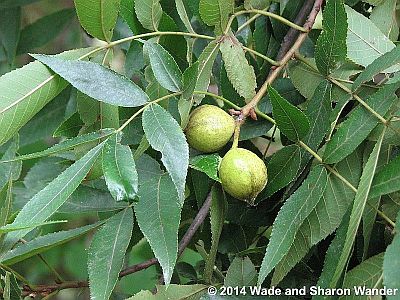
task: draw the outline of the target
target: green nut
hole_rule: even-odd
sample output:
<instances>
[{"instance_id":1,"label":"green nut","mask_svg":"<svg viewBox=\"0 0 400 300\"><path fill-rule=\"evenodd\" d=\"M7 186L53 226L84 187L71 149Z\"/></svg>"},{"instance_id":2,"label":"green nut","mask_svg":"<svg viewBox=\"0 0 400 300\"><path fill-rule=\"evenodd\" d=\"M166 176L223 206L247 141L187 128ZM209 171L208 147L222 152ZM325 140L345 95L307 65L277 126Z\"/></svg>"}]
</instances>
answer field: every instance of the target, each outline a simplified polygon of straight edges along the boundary
<instances>
[{"instance_id":1,"label":"green nut","mask_svg":"<svg viewBox=\"0 0 400 300\"><path fill-rule=\"evenodd\" d=\"M247 149L239 148L234 148L227 152L220 163L219 174L222 185L225 191L235 198L246 201L253 205L256 196L265 188L267 181L267 169L263 161L255 154Z\"/></svg>"},{"instance_id":2,"label":"green nut","mask_svg":"<svg viewBox=\"0 0 400 300\"><path fill-rule=\"evenodd\" d=\"M189 145L193 148L203 152L209 153L217 151L227 144L234 132L235 126L235 121L230 115L218 107L213 105L203 105L193 110L190 116L188 124L185 130L186 135Z\"/></svg>"}]
</instances>

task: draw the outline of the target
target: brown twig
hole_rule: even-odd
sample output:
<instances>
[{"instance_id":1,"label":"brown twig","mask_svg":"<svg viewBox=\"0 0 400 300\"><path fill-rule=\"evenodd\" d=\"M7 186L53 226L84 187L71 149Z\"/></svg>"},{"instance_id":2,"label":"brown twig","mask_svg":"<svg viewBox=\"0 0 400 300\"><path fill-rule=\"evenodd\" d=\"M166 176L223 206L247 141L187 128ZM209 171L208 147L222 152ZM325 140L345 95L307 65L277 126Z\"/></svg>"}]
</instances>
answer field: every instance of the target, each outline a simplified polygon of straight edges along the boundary
<instances>
[{"instance_id":1,"label":"brown twig","mask_svg":"<svg viewBox=\"0 0 400 300\"><path fill-rule=\"evenodd\" d=\"M299 35L299 31L291 27L288 31L284 38L276 58L277 61L281 60L286 53L287 53L291 46L298 36ZM294 21L295 24L299 25L304 24L304 23L312 8L314 3L314 0L306 0L306 1L300 10Z\"/></svg>"},{"instance_id":2,"label":"brown twig","mask_svg":"<svg viewBox=\"0 0 400 300\"><path fill-rule=\"evenodd\" d=\"M288 39L282 43L281 49L287 47L286 45L292 45L280 61L280 66L273 68L268 77L263 85L252 100L248 104L242 108L241 113L241 118L245 119L257 105L262 98L266 93L269 85L277 78L280 73L286 66L295 53L300 47L306 38L314 23L317 15L321 8L323 0L315 0L313 7L310 13L308 18L303 27L308 31L299 34L297 38L294 42Z\"/></svg>"},{"instance_id":3,"label":"brown twig","mask_svg":"<svg viewBox=\"0 0 400 300\"><path fill-rule=\"evenodd\" d=\"M23 286L22 296L35 296L39 295L44 296L48 295L53 292L65 289L82 288L86 288L89 286L88 281L70 281L68 282L58 283L46 285L35 285L34 287L30 287L26 285ZM178 256L180 256L188 245L196 232L204 221L209 212L211 204L212 196L210 191L203 205L198 212L195 218L188 229L183 237L180 242L178 250ZM155 265L159 262L155 257L144 262L128 267L120 272L119 277L121 278L128 275L148 268L151 266Z\"/></svg>"}]
</instances>

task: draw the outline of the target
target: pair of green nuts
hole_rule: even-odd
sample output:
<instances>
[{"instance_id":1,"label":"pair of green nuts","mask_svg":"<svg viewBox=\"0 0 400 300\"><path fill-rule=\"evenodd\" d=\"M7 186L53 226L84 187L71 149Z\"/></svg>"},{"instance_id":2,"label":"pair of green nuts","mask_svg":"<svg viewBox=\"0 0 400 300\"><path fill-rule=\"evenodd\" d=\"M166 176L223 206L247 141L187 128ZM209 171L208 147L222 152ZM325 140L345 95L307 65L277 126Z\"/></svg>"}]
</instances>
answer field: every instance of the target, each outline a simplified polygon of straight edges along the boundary
<instances>
[{"instance_id":1,"label":"pair of green nuts","mask_svg":"<svg viewBox=\"0 0 400 300\"><path fill-rule=\"evenodd\" d=\"M227 193L236 198L251 203L253 203L258 194L263 190L267 182L267 169L263 161L254 153L246 149L233 147L223 158L219 167L219 175L222 186ZM185 131L188 142L191 147L202 152L209 153L218 151L230 141L235 129L235 123L234 118L218 107L213 105L202 105L194 110L191 114Z\"/></svg>"}]
</instances>

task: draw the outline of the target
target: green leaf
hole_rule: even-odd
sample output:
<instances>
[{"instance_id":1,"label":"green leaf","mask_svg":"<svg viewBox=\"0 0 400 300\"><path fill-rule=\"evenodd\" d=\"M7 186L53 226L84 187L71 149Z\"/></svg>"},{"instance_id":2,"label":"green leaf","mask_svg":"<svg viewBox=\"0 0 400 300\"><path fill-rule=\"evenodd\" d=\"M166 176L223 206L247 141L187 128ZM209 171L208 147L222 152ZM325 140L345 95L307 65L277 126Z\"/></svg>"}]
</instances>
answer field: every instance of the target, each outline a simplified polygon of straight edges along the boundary
<instances>
[{"instance_id":1,"label":"green leaf","mask_svg":"<svg viewBox=\"0 0 400 300\"><path fill-rule=\"evenodd\" d=\"M63 244L68 242L85 234L86 234L103 223L102 221L97 223L93 224L69 230L52 233L38 237L32 240L20 245L13 249L7 252L1 259L1 263L5 265L12 265L19 262Z\"/></svg>"},{"instance_id":2,"label":"green leaf","mask_svg":"<svg viewBox=\"0 0 400 300\"><path fill-rule=\"evenodd\" d=\"M176 8L179 15L183 23L188 31L192 33L196 33L195 32L192 26L186 10L183 0L175 0Z\"/></svg>"},{"instance_id":3,"label":"green leaf","mask_svg":"<svg viewBox=\"0 0 400 300\"><path fill-rule=\"evenodd\" d=\"M10 183L10 180L16 180L20 177L21 167L22 167L20 163L4 163L0 164L0 190ZM2 160L9 161L14 159L19 148L18 138L16 138L11 141L2 158Z\"/></svg>"},{"instance_id":4,"label":"green leaf","mask_svg":"<svg viewBox=\"0 0 400 300\"><path fill-rule=\"evenodd\" d=\"M308 132L310 128L310 123L307 116L300 110L295 106L290 103L285 99L273 88L270 85L268 88L268 95L273 107L273 115L277 123L278 127L284 135L293 141L297 141L303 138Z\"/></svg>"},{"instance_id":5,"label":"green leaf","mask_svg":"<svg viewBox=\"0 0 400 300\"><path fill-rule=\"evenodd\" d=\"M400 213L399 213L396 220L396 234L391 244L387 248L384 255L383 268L383 283L385 287L394 289L400 287L400 261L399 257L400 245ZM387 296L387 300L393 300L398 299L398 295L396 296Z\"/></svg>"},{"instance_id":6,"label":"green leaf","mask_svg":"<svg viewBox=\"0 0 400 300\"><path fill-rule=\"evenodd\" d=\"M272 155L271 160L267 163L268 175L268 180L267 184L265 188L260 195L258 199L265 199L269 197L282 188L286 186L295 179L300 167L301 157L301 149L296 145L290 145L283 148Z\"/></svg>"},{"instance_id":7,"label":"green leaf","mask_svg":"<svg viewBox=\"0 0 400 300\"><path fill-rule=\"evenodd\" d=\"M48 139L60 125L60 124L64 122L65 118L70 116L70 112L66 113L66 108L68 104L69 99L73 96L71 93L71 87L67 87L49 103L41 110L29 121L20 129L19 133L20 139L20 143L21 147L33 144ZM44 123L47 126L43 126Z\"/></svg>"},{"instance_id":8,"label":"green leaf","mask_svg":"<svg viewBox=\"0 0 400 300\"><path fill-rule=\"evenodd\" d=\"M285 202L274 222L272 233L261 267L258 279L258 284L261 285L270 272L278 265L290 249L296 234L305 220L316 206L326 188L328 175L324 167L320 166L316 166L311 171L307 178L296 192L290 197Z\"/></svg>"},{"instance_id":9,"label":"green leaf","mask_svg":"<svg viewBox=\"0 0 400 300\"><path fill-rule=\"evenodd\" d=\"M158 27L163 13L162 8L160 4L160 0L135 0L135 11L138 19L143 26L145 28L149 30L154 31L158 30Z\"/></svg>"},{"instance_id":10,"label":"green leaf","mask_svg":"<svg viewBox=\"0 0 400 300\"><path fill-rule=\"evenodd\" d=\"M379 120L360 104L356 109L353 110L345 121L344 120L340 126L327 144L323 157L324 162L329 163L334 163L341 160L355 150L369 134L374 128L378 124ZM385 115L397 98L394 94L400 84L393 84L391 85L387 85L368 97L365 101L371 108L381 115Z\"/></svg>"},{"instance_id":11,"label":"green leaf","mask_svg":"<svg viewBox=\"0 0 400 300\"><path fill-rule=\"evenodd\" d=\"M14 226L28 226L44 222L55 213L58 209L76 189L88 173L101 152L104 143L102 143L91 150L79 160L72 165L51 182L31 199L25 205L19 213L12 224ZM8 250L17 241L32 230L29 229L8 233L2 246L2 251L4 254L4 249Z\"/></svg>"},{"instance_id":12,"label":"green leaf","mask_svg":"<svg viewBox=\"0 0 400 300\"><path fill-rule=\"evenodd\" d=\"M135 206L135 212L139 226L150 245L163 270L165 283L168 285L170 282L176 261L178 249L178 231L180 222L181 208L180 200L171 177L166 174L154 176L153 174L145 183L139 186L139 201Z\"/></svg>"},{"instance_id":13,"label":"green leaf","mask_svg":"<svg viewBox=\"0 0 400 300\"><path fill-rule=\"evenodd\" d=\"M223 40L220 48L226 71L229 79L238 94L248 100L252 99L255 95L256 83L256 78L254 68L250 66L247 60L241 44L233 35L229 36L226 36Z\"/></svg>"},{"instance_id":14,"label":"green leaf","mask_svg":"<svg viewBox=\"0 0 400 300\"><path fill-rule=\"evenodd\" d=\"M196 82L199 70L199 63L198 61L189 67L188 67L183 74L183 93L182 97L186 100L188 100L193 97L193 93L196 87L197 80Z\"/></svg>"},{"instance_id":15,"label":"green leaf","mask_svg":"<svg viewBox=\"0 0 400 300\"><path fill-rule=\"evenodd\" d=\"M397 47L377 58L370 64L366 67L364 71L360 74L354 82L352 86L352 90L355 91L363 83L367 81L372 80L374 76L380 73L388 72L388 69L392 67L399 67L400 61L400 46Z\"/></svg>"},{"instance_id":16,"label":"green leaf","mask_svg":"<svg viewBox=\"0 0 400 300\"><path fill-rule=\"evenodd\" d=\"M12 212L13 198L12 189L13 187L11 179L8 184L3 187L0 191L0 226L5 226L7 223L9 218L10 218ZM2 237L1 233L0 235L0 239Z\"/></svg>"},{"instance_id":17,"label":"green leaf","mask_svg":"<svg viewBox=\"0 0 400 300\"><path fill-rule=\"evenodd\" d=\"M13 65L14 61L17 51L18 42L20 37L21 10L22 9L18 7L1 9L2 6L0 2L0 16L1 14L0 23L0 43L4 49L6 53L7 60L9 65Z\"/></svg>"},{"instance_id":18,"label":"green leaf","mask_svg":"<svg viewBox=\"0 0 400 300\"><path fill-rule=\"evenodd\" d=\"M346 11L348 19L347 48L347 54L348 58L356 63L365 67L372 63L377 58L396 47L394 43L389 40L375 25L372 21L367 18L350 7L346 6Z\"/></svg>"},{"instance_id":19,"label":"green leaf","mask_svg":"<svg viewBox=\"0 0 400 300\"><path fill-rule=\"evenodd\" d=\"M379 171L375 176L372 185L370 193L370 198L373 198L392 193L400 190L400 154L394 159L392 160Z\"/></svg>"},{"instance_id":20,"label":"green leaf","mask_svg":"<svg viewBox=\"0 0 400 300\"><path fill-rule=\"evenodd\" d=\"M191 158L189 164L190 162L190 167L194 169L202 172L212 179L218 182L220 182L218 175L219 163L220 165L221 157L217 154L211 154L207 155L199 155Z\"/></svg>"},{"instance_id":21,"label":"green leaf","mask_svg":"<svg viewBox=\"0 0 400 300\"><path fill-rule=\"evenodd\" d=\"M48 15L25 27L22 29L21 33L17 51L18 54L23 54L42 46L53 40L55 38L61 33L67 24L71 21L75 14L73 9L64 9Z\"/></svg>"},{"instance_id":22,"label":"green leaf","mask_svg":"<svg viewBox=\"0 0 400 300\"><path fill-rule=\"evenodd\" d=\"M199 63L198 68L198 73L196 79L195 90L203 92L207 91L209 86L212 73L212 69L216 58L219 52L220 47L220 43L215 42L217 41L211 41L203 51L199 57L198 62ZM195 103L199 104L206 95L200 94L194 95Z\"/></svg>"},{"instance_id":23,"label":"green leaf","mask_svg":"<svg viewBox=\"0 0 400 300\"><path fill-rule=\"evenodd\" d=\"M396 18L396 0L386 0L381 4L374 8L370 16L370 20L379 28L381 32L385 34L390 40L395 41L397 40L399 33L399 29Z\"/></svg>"},{"instance_id":24,"label":"green leaf","mask_svg":"<svg viewBox=\"0 0 400 300\"><path fill-rule=\"evenodd\" d=\"M234 0L200 0L199 5L199 10L201 18L208 26L214 26L219 25L218 29L222 32L224 31L227 25L229 18L229 14L233 13L234 7Z\"/></svg>"},{"instance_id":25,"label":"green leaf","mask_svg":"<svg viewBox=\"0 0 400 300\"><path fill-rule=\"evenodd\" d=\"M338 99L335 98L333 85L329 81L325 80L318 85L313 96L309 101L307 106L306 113L310 121L310 129L307 135L303 138L303 142L313 150L317 151L326 134L330 128L330 116L332 112L332 102ZM302 166L310 159L311 155L303 149L302 152Z\"/></svg>"},{"instance_id":26,"label":"green leaf","mask_svg":"<svg viewBox=\"0 0 400 300\"><path fill-rule=\"evenodd\" d=\"M18 283L18 282L15 275L11 273L6 271L0 270L0 272L2 275L2 279L4 282L4 289L2 295L2 299L7 300L20 300L21 298L21 294L22 290Z\"/></svg>"},{"instance_id":27,"label":"green leaf","mask_svg":"<svg viewBox=\"0 0 400 300\"><path fill-rule=\"evenodd\" d=\"M45 150L38 152L22 155L18 156L14 158L5 160L4 158L0 162L3 163L13 161L20 161L34 159L53 155L58 153L67 151L79 146L89 143L96 142L107 137L113 133L113 131L109 129L104 129L106 130L101 130L97 132L94 132L82 135L69 139L63 141Z\"/></svg>"},{"instance_id":28,"label":"green leaf","mask_svg":"<svg viewBox=\"0 0 400 300\"><path fill-rule=\"evenodd\" d=\"M229 267L224 281L224 286L237 286L241 287L254 286L256 283L257 276L257 272L254 265L251 260L247 257L241 258L236 256L232 262Z\"/></svg>"},{"instance_id":29,"label":"green leaf","mask_svg":"<svg viewBox=\"0 0 400 300\"><path fill-rule=\"evenodd\" d=\"M124 202L116 202L112 197L108 191L101 190L93 188L86 186L80 186L57 211L59 213L72 213L76 213L80 214L90 212L110 212L123 209L128 205Z\"/></svg>"},{"instance_id":30,"label":"green leaf","mask_svg":"<svg viewBox=\"0 0 400 300\"><path fill-rule=\"evenodd\" d=\"M155 77L161 86L168 90L173 92L177 92L182 90L182 73L179 68L173 57L160 45L156 43L150 41L145 43L144 49L147 51L150 59L150 63Z\"/></svg>"},{"instance_id":31,"label":"green leaf","mask_svg":"<svg viewBox=\"0 0 400 300\"><path fill-rule=\"evenodd\" d=\"M201 294L206 294L207 290L206 290L208 286L199 284L193 285L182 285L172 284L167 287L165 286L157 285L157 293L153 294L149 291L142 291L138 293L134 296L125 300L164 300L168 299L179 300L191 300L200 299Z\"/></svg>"},{"instance_id":32,"label":"green leaf","mask_svg":"<svg viewBox=\"0 0 400 300\"><path fill-rule=\"evenodd\" d=\"M99 104L100 102L94 99L79 91L78 90L76 96L77 106L77 110L79 114L80 118L84 123L84 124L88 126L92 125L98 121L100 114L100 106Z\"/></svg>"},{"instance_id":33,"label":"green leaf","mask_svg":"<svg viewBox=\"0 0 400 300\"><path fill-rule=\"evenodd\" d=\"M279 264L275 268L272 280L273 285L277 285L298 262L309 252L312 247L324 239L336 229L341 222L343 217L354 198L355 193L339 179L334 174L329 174L326 188L314 209L307 217L300 227L288 252ZM356 151L343 161L335 165L336 170L354 184L357 184L361 173L362 156Z\"/></svg>"},{"instance_id":34,"label":"green leaf","mask_svg":"<svg viewBox=\"0 0 400 300\"><path fill-rule=\"evenodd\" d=\"M101 40L109 42L111 41L113 30L115 26L118 15L121 0L74 0L75 5L77 14L80 22L83 28L91 35Z\"/></svg>"},{"instance_id":35,"label":"green leaf","mask_svg":"<svg viewBox=\"0 0 400 300\"><path fill-rule=\"evenodd\" d=\"M377 288L382 288L382 271L383 257L383 253L379 254L369 258L346 273L345 278L343 284L343 288L348 288L352 290L352 295L344 298L347 299L360 299L360 296L354 296L354 289L364 287L368 289ZM367 299L366 295L364 299Z\"/></svg>"},{"instance_id":36,"label":"green leaf","mask_svg":"<svg viewBox=\"0 0 400 300\"><path fill-rule=\"evenodd\" d=\"M221 235L225 219L225 216L227 208L227 204L226 200L225 195L221 187L214 185L211 191L212 195L212 199L210 211L211 235L211 248L207 257L204 269L204 273L203 277L205 282L210 283L212 282L212 275L214 271L215 262L218 249L219 242Z\"/></svg>"},{"instance_id":37,"label":"green leaf","mask_svg":"<svg viewBox=\"0 0 400 300\"><path fill-rule=\"evenodd\" d=\"M138 188L138 176L132 154L131 150L128 146L122 145L118 143L118 136L117 134L112 137L110 137L104 146L102 160L103 172L107 186L111 194L116 201L124 201L133 200L136 196Z\"/></svg>"},{"instance_id":38,"label":"green leaf","mask_svg":"<svg viewBox=\"0 0 400 300\"><path fill-rule=\"evenodd\" d=\"M271 0L245 0L244 2L244 6L246 10L256 9L263 10L267 9L269 6L271 2Z\"/></svg>"},{"instance_id":39,"label":"green leaf","mask_svg":"<svg viewBox=\"0 0 400 300\"><path fill-rule=\"evenodd\" d=\"M75 112L63 122L61 123L59 127L57 127L53 134L53 137L61 137L72 138L78 135L80 131L84 124L80 118L79 113Z\"/></svg>"},{"instance_id":40,"label":"green leaf","mask_svg":"<svg viewBox=\"0 0 400 300\"><path fill-rule=\"evenodd\" d=\"M346 41L347 35L347 17L343 0L328 0L323 12L323 29L316 43L315 59L318 69L322 74L327 75L331 73L335 69L338 64L346 59L347 51Z\"/></svg>"},{"instance_id":41,"label":"green leaf","mask_svg":"<svg viewBox=\"0 0 400 300\"><path fill-rule=\"evenodd\" d=\"M340 258L338 255L343 249L344 245L349 224L351 208L345 215L342 222L339 227L334 238L330 244L325 256L324 266L322 272L318 281L316 285L325 289L334 288L338 286L337 282L332 283L334 273ZM327 298L322 295L317 295L312 298L314 300L324 300Z\"/></svg>"},{"instance_id":42,"label":"green leaf","mask_svg":"<svg viewBox=\"0 0 400 300\"><path fill-rule=\"evenodd\" d=\"M349 258L357 232L369 195L379 156L385 131L384 130L379 141L376 144L364 168L356 194L350 217L350 219L345 241L343 245L343 249L339 255L339 259L333 274L330 287L335 287L341 277Z\"/></svg>"},{"instance_id":43,"label":"green leaf","mask_svg":"<svg viewBox=\"0 0 400 300\"><path fill-rule=\"evenodd\" d=\"M121 0L121 7L120 12L121 16L128 25L133 33L134 34L139 34L145 32L145 30L137 18L136 13L134 9L135 5L135 0Z\"/></svg>"},{"instance_id":44,"label":"green leaf","mask_svg":"<svg viewBox=\"0 0 400 300\"><path fill-rule=\"evenodd\" d=\"M129 207L115 215L106 221L104 225L95 233L88 252L88 268L89 280L91 299L106 300L110 299L111 294L119 278L119 273L122 269L126 250L127 250L132 235L133 225L133 210Z\"/></svg>"},{"instance_id":45,"label":"green leaf","mask_svg":"<svg viewBox=\"0 0 400 300\"><path fill-rule=\"evenodd\" d=\"M146 104L148 100L148 96L134 83L124 76L96 63L83 61L68 61L55 56L43 55L32 55L33 57L49 67L55 72L68 81L76 88L87 95L97 100L114 105L129 107L136 107Z\"/></svg>"},{"instance_id":46,"label":"green leaf","mask_svg":"<svg viewBox=\"0 0 400 300\"><path fill-rule=\"evenodd\" d=\"M52 72L45 66L38 62L33 62L21 68L8 73L0 77L0 90L2 91L0 97L0 128L4 128L0 132L0 145L7 141L24 125L51 100L55 97L67 86L66 82ZM79 49L63 53L58 56L67 59L78 59L93 49Z\"/></svg>"},{"instance_id":47,"label":"green leaf","mask_svg":"<svg viewBox=\"0 0 400 300\"><path fill-rule=\"evenodd\" d=\"M189 148L184 134L181 128L174 118L165 110L157 104L151 104L143 113L143 127L146 136L152 148L162 153L162 161L171 177L178 192L181 204L183 205L186 176L189 163Z\"/></svg>"},{"instance_id":48,"label":"green leaf","mask_svg":"<svg viewBox=\"0 0 400 300\"><path fill-rule=\"evenodd\" d=\"M55 221L47 221L40 223L24 226L14 226L11 224L9 224L5 226L0 227L0 233L4 233L21 230L26 229L31 229L31 230L37 227L41 227L43 226L57 224L62 223L66 223L69 221L65 220L57 220Z\"/></svg>"}]
</instances>

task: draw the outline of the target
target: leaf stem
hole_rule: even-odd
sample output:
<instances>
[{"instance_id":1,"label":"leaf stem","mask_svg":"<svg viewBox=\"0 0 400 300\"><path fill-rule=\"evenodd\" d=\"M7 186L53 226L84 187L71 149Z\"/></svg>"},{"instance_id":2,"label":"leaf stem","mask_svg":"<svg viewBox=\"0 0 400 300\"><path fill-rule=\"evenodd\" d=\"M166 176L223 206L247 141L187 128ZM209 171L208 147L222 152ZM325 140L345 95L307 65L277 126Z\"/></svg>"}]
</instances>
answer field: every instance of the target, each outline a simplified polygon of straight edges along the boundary
<instances>
[{"instance_id":1,"label":"leaf stem","mask_svg":"<svg viewBox=\"0 0 400 300\"><path fill-rule=\"evenodd\" d=\"M280 64L280 63L260 53L250 48L243 46L242 47L244 50L249 52L263 59L269 63L275 66L279 66Z\"/></svg>"},{"instance_id":2,"label":"leaf stem","mask_svg":"<svg viewBox=\"0 0 400 300\"><path fill-rule=\"evenodd\" d=\"M148 37L159 36L171 35L180 36L188 36L188 37L204 39L211 40L215 40L215 37L193 33L183 32L169 32L157 31L153 32L135 35L121 39L111 42L99 47L97 47L88 53L77 59L81 60L86 58L98 52L106 49L111 48L117 45L134 40L135 40Z\"/></svg>"},{"instance_id":3,"label":"leaf stem","mask_svg":"<svg viewBox=\"0 0 400 300\"><path fill-rule=\"evenodd\" d=\"M170 32L156 31L154 32L147 33L136 35L135 35L118 40L109 43L105 46L106 48L113 47L122 43L128 42L134 40L148 37L159 36L171 35L180 36L185 36L189 37L196 38L211 40L215 40L215 37L193 33L183 32Z\"/></svg>"},{"instance_id":4,"label":"leaf stem","mask_svg":"<svg viewBox=\"0 0 400 300\"><path fill-rule=\"evenodd\" d=\"M182 92L178 92L176 93L170 94L159 98L150 102L142 107L135 113L125 122L116 130L116 133L121 132L125 127L129 125L130 122L143 112L146 108L152 104L157 103L166 99L167 99L178 96L182 94Z\"/></svg>"},{"instance_id":5,"label":"leaf stem","mask_svg":"<svg viewBox=\"0 0 400 300\"><path fill-rule=\"evenodd\" d=\"M337 177L345 184L356 193L357 193L358 189L356 188L345 178L333 168L331 166L327 165L324 166L333 174ZM378 209L376 208L367 201L367 205L374 209L380 217L386 221L391 227L395 228L395 224L388 216Z\"/></svg>"},{"instance_id":6,"label":"leaf stem","mask_svg":"<svg viewBox=\"0 0 400 300\"><path fill-rule=\"evenodd\" d=\"M277 78L280 73L296 52L300 47L305 40L307 36L310 29L311 29L317 15L321 8L323 0L316 0L307 20L303 27L300 27L303 29L292 46L283 57L280 62L280 66L273 69L268 76L267 80L264 83L255 96L246 106L242 108L242 119L245 119L256 106L266 93L270 84ZM247 12L253 12L265 14L266 12L258 10L251 10ZM237 15L239 12L233 15ZM298 27L298 25L295 26Z\"/></svg>"},{"instance_id":7,"label":"leaf stem","mask_svg":"<svg viewBox=\"0 0 400 300\"><path fill-rule=\"evenodd\" d=\"M297 142L299 146L300 146L308 152L316 159L317 159L318 162L322 163L323 161L321 157L307 145L303 142L300 140Z\"/></svg>"},{"instance_id":8,"label":"leaf stem","mask_svg":"<svg viewBox=\"0 0 400 300\"><path fill-rule=\"evenodd\" d=\"M250 9L252 10L243 10L235 13L231 16L229 20L225 31L224 34L227 35L231 26L232 26L233 20L237 17L244 14L254 13L258 15L257 17L252 20L254 20L261 15L273 18L281 22L282 23L287 25L299 31L303 32L307 32L311 29L309 28L305 28L296 24L281 16L264 10Z\"/></svg>"},{"instance_id":9,"label":"leaf stem","mask_svg":"<svg viewBox=\"0 0 400 300\"><path fill-rule=\"evenodd\" d=\"M386 125L388 124L387 120L378 113L372 108L356 94L355 94L347 87L333 78L329 77L328 78L329 80L343 90L349 94L363 106L372 114L377 118L381 121L380 122Z\"/></svg>"}]
</instances>

